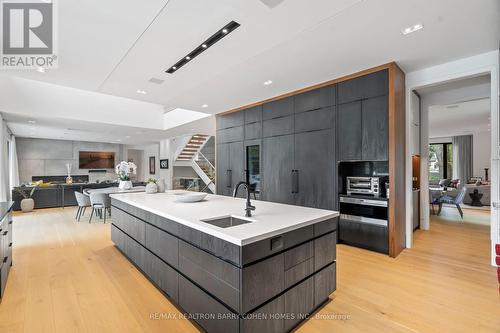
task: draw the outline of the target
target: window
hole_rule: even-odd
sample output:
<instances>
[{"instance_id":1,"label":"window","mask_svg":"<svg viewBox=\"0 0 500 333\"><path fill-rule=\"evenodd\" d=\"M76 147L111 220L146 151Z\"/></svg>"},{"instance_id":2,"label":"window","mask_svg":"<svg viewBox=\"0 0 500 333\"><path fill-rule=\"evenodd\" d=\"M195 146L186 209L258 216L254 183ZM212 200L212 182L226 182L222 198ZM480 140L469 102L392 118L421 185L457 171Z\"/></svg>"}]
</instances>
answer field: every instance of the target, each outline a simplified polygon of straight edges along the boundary
<instances>
[{"instance_id":1,"label":"window","mask_svg":"<svg viewBox=\"0 0 500 333\"><path fill-rule=\"evenodd\" d=\"M438 183L442 179L452 178L453 174L453 147L451 143L438 143L434 144L429 144L429 179L430 183Z\"/></svg>"}]
</instances>

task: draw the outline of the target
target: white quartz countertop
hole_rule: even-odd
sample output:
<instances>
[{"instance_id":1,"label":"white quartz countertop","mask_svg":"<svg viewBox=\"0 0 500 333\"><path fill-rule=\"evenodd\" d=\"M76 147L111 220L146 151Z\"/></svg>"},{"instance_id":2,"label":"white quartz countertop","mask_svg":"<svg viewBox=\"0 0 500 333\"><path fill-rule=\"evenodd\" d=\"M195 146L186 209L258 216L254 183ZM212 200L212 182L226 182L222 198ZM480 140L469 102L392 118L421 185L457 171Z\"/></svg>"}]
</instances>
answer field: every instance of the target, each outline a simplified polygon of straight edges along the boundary
<instances>
[{"instance_id":1,"label":"white quartz countertop","mask_svg":"<svg viewBox=\"0 0 500 333\"><path fill-rule=\"evenodd\" d=\"M320 222L338 216L339 212L276 203L256 200L251 200L256 209L250 218L245 218L245 199L208 194L204 201L193 203L185 203L175 202L176 197L175 193L180 191L168 191L164 193L149 194L143 193L124 193L111 196L112 198L200 231L235 244L241 246ZM245 219L249 219L254 222L225 228L221 228L201 221L203 219L208 219L230 215Z\"/></svg>"}]
</instances>

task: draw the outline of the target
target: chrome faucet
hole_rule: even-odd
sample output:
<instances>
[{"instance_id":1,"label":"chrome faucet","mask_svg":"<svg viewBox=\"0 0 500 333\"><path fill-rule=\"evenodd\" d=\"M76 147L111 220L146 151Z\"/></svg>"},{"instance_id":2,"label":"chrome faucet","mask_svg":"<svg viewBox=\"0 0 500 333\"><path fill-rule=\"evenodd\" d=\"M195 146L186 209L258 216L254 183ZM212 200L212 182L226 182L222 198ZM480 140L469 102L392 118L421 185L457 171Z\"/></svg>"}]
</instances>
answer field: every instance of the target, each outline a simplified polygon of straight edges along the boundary
<instances>
[{"instance_id":1,"label":"chrome faucet","mask_svg":"<svg viewBox=\"0 0 500 333\"><path fill-rule=\"evenodd\" d=\"M252 216L251 211L255 210L255 206L252 206L250 200L250 186L247 182L241 181L235 187L233 193L233 197L236 197L238 189L242 185L246 188L247 192L246 197L246 206L245 210L246 212L245 216L247 217L251 217Z\"/></svg>"}]
</instances>

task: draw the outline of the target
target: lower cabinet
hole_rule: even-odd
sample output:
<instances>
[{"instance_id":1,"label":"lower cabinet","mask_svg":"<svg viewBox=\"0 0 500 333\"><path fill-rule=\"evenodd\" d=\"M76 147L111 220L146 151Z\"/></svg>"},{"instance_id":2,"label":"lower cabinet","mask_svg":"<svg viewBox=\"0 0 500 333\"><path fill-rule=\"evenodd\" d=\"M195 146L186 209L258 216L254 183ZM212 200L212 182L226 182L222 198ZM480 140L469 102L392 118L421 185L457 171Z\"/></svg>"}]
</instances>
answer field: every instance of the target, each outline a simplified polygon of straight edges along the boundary
<instances>
[{"instance_id":1,"label":"lower cabinet","mask_svg":"<svg viewBox=\"0 0 500 333\"><path fill-rule=\"evenodd\" d=\"M285 303L284 332L288 332L302 321L307 318L314 308L314 279L311 277L285 293L284 295Z\"/></svg>"},{"instance_id":2,"label":"lower cabinet","mask_svg":"<svg viewBox=\"0 0 500 333\"><path fill-rule=\"evenodd\" d=\"M334 262L325 268L314 275L314 308L316 308L326 301L329 297L336 289L336 263Z\"/></svg>"},{"instance_id":3,"label":"lower cabinet","mask_svg":"<svg viewBox=\"0 0 500 333\"><path fill-rule=\"evenodd\" d=\"M251 251L260 254L251 261L240 265L216 256L202 248L200 244L189 243L182 233L170 234L122 210L113 216L113 222L111 226L111 237L116 246L162 291L181 307L188 318L194 320L207 332L240 332L277 333L288 332L307 319L316 308L328 299L329 295L336 289L336 225L335 220L321 222L313 226L304 227L264 241L256 242L256 247L251 247ZM6 262L0 269L0 280L4 287L10 263ZM272 247L277 241L281 244L275 252L267 252L268 247ZM140 242L127 232L127 230L146 240ZM136 231L143 227L146 233ZM244 246L239 252L246 251Z\"/></svg>"},{"instance_id":4,"label":"lower cabinet","mask_svg":"<svg viewBox=\"0 0 500 333\"><path fill-rule=\"evenodd\" d=\"M230 333L235 332L239 332L239 319L238 315L233 313L202 290L182 276L179 276L179 304L183 310L192 315L192 319L193 319L208 332L226 332Z\"/></svg>"}]
</instances>

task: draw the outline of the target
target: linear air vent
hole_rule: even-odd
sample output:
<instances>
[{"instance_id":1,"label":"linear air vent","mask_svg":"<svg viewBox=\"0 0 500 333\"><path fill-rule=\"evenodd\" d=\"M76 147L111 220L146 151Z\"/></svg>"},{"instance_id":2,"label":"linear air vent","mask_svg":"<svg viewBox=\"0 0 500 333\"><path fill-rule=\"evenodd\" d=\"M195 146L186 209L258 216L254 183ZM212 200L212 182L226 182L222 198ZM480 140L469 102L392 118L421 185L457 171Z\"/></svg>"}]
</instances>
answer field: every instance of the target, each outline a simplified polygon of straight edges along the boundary
<instances>
[{"instance_id":1,"label":"linear air vent","mask_svg":"<svg viewBox=\"0 0 500 333\"><path fill-rule=\"evenodd\" d=\"M231 21L206 40L187 55L180 60L175 64L165 71L167 73L172 74L191 61L197 56L212 46L220 40L231 33L233 31L241 25L235 21Z\"/></svg>"}]
</instances>

